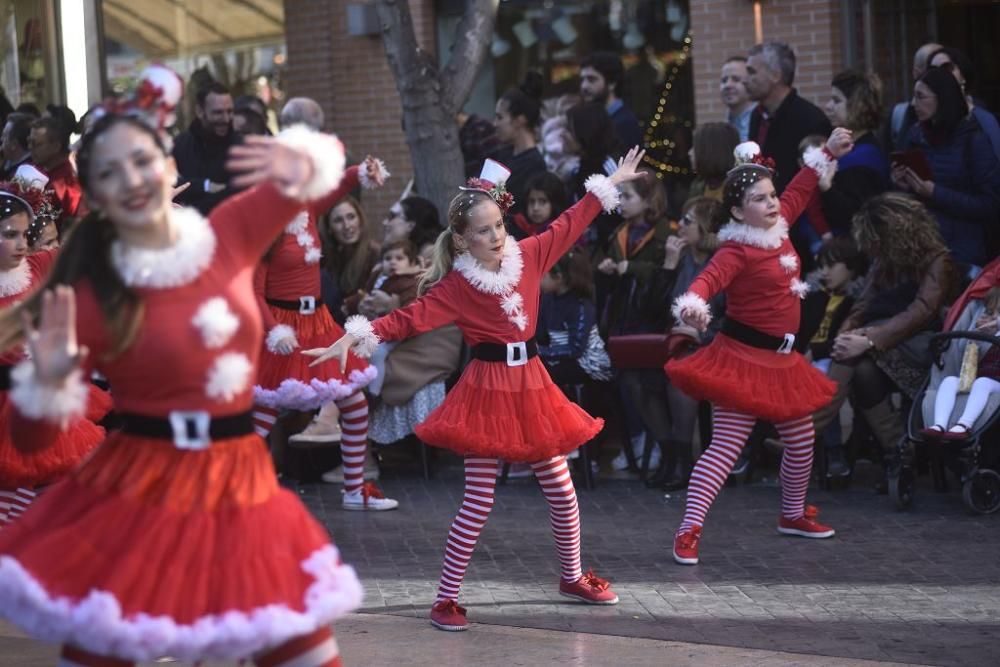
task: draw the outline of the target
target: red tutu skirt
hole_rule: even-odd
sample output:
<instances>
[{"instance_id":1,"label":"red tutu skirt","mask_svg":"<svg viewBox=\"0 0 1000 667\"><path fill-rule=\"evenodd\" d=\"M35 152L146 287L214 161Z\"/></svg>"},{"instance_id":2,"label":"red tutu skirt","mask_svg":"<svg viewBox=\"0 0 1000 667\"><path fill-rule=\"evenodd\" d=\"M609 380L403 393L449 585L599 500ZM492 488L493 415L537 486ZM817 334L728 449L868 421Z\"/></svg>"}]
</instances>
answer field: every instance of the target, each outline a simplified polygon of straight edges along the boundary
<instances>
[{"instance_id":1,"label":"red tutu skirt","mask_svg":"<svg viewBox=\"0 0 1000 667\"><path fill-rule=\"evenodd\" d=\"M255 403L269 408L308 411L349 396L364 388L377 376L377 370L365 360L351 353L345 371L341 372L338 359L331 360L314 367L308 367L314 359L301 354L301 350L327 347L344 335L344 331L333 319L325 307L318 307L314 314L307 315L268 305L277 322L291 327L295 332L300 348L287 355L274 354L264 346L260 358L258 376L254 399Z\"/></svg>"},{"instance_id":2,"label":"red tutu skirt","mask_svg":"<svg viewBox=\"0 0 1000 667\"><path fill-rule=\"evenodd\" d=\"M603 420L594 418L566 398L562 391L552 382L541 360L536 356L523 366L511 367L498 362L471 361L456 385L447 395L443 403L415 428L416 435L425 442L463 455L494 458L512 462L534 462L569 453L595 436L603 426Z\"/></svg>"},{"instance_id":3,"label":"red tutu skirt","mask_svg":"<svg viewBox=\"0 0 1000 667\"><path fill-rule=\"evenodd\" d=\"M362 589L352 568L343 564L324 529L311 517L294 493L279 488L268 453L259 436L251 435L219 441L202 451L178 451L171 442L115 433L80 468L40 497L19 520L0 532L0 614L39 640L73 644L91 652L145 662L167 655L189 662L204 659L234 661L324 626L360 605Z\"/></svg>"},{"instance_id":4,"label":"red tutu skirt","mask_svg":"<svg viewBox=\"0 0 1000 667\"><path fill-rule=\"evenodd\" d=\"M682 359L670 361L664 366L672 384L694 399L708 401L715 405L777 423L801 417L812 413L830 402L836 390L836 384L810 365L800 353L782 354L745 345L723 334L718 334L711 344Z\"/></svg>"},{"instance_id":5,"label":"red tutu skirt","mask_svg":"<svg viewBox=\"0 0 1000 667\"><path fill-rule=\"evenodd\" d=\"M7 428L0 429L0 488L32 488L54 482L78 466L82 460L105 439L105 429L95 424L109 412L113 401L108 393L92 385L89 394L86 414L63 431L50 446L36 452L21 452L14 446ZM0 394L0 423L9 423L11 411L15 409L9 400L7 391Z\"/></svg>"}]
</instances>

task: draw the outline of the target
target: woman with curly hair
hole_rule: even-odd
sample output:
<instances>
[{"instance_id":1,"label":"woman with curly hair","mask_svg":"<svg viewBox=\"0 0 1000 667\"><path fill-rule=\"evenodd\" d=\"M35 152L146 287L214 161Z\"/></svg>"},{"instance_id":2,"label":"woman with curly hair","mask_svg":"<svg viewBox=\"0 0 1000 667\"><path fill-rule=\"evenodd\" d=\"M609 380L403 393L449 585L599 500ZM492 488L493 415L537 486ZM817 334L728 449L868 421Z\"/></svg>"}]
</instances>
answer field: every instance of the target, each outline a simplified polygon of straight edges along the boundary
<instances>
[{"instance_id":1,"label":"woman with curly hair","mask_svg":"<svg viewBox=\"0 0 1000 667\"><path fill-rule=\"evenodd\" d=\"M925 206L912 197L896 193L887 193L865 201L853 219L853 233L860 249L873 260L864 288L836 338L832 353L833 360L827 376L839 385L834 400L815 414L816 431L820 431L836 416L849 392L853 390L857 405L884 450L894 448L903 435L903 424L888 400L893 391L900 390L910 398L915 397L931 362L928 347L930 336L941 327L940 310L955 297L957 282L951 255L938 230L938 225Z\"/></svg>"}]
</instances>

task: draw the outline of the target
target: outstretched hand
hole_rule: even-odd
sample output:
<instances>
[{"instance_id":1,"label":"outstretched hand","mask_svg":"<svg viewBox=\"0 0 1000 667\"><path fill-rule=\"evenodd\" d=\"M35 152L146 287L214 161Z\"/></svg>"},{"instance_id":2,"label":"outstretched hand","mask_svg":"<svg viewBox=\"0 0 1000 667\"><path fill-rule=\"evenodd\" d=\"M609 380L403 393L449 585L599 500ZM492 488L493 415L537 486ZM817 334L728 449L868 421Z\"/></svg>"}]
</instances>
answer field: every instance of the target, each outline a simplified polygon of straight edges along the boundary
<instances>
[{"instance_id":1,"label":"outstretched hand","mask_svg":"<svg viewBox=\"0 0 1000 667\"><path fill-rule=\"evenodd\" d=\"M379 187L383 186L385 183L385 176L386 172L381 169L379 164L379 160L371 155L366 155L363 163L363 167L365 170L371 183L373 183Z\"/></svg>"},{"instance_id":2,"label":"outstretched hand","mask_svg":"<svg viewBox=\"0 0 1000 667\"><path fill-rule=\"evenodd\" d=\"M613 184L617 186L622 183L634 180L646 176L645 172L637 171L646 152L638 146L634 146L624 157L619 159L617 168L613 174L609 177Z\"/></svg>"},{"instance_id":3,"label":"outstretched hand","mask_svg":"<svg viewBox=\"0 0 1000 667\"><path fill-rule=\"evenodd\" d=\"M252 135L244 138L243 143L230 148L225 168L235 175L232 180L232 185L237 188L247 188L266 181L274 182L278 189L288 197L297 197L314 174L314 168L311 158L303 151L291 147L273 137Z\"/></svg>"},{"instance_id":4,"label":"outstretched hand","mask_svg":"<svg viewBox=\"0 0 1000 667\"><path fill-rule=\"evenodd\" d=\"M21 310L21 321L30 354L35 367L35 378L40 383L55 386L61 385L81 364L88 352L87 348L78 345L76 334L76 315L75 294L71 287L61 285L43 293L38 329L34 327L30 316L26 310Z\"/></svg>"},{"instance_id":5,"label":"outstretched hand","mask_svg":"<svg viewBox=\"0 0 1000 667\"><path fill-rule=\"evenodd\" d=\"M853 135L851 131L845 128L839 127L832 132L827 141L826 146L827 150L833 155L833 157L838 159L852 150L854 146Z\"/></svg>"},{"instance_id":6,"label":"outstretched hand","mask_svg":"<svg viewBox=\"0 0 1000 667\"><path fill-rule=\"evenodd\" d=\"M332 359L339 359L341 372L345 372L349 352L353 346L357 341L356 337L346 333L341 338L327 348L315 348L307 350L303 350L301 354L311 357L315 357L314 361L310 363L310 367L323 363Z\"/></svg>"}]
</instances>

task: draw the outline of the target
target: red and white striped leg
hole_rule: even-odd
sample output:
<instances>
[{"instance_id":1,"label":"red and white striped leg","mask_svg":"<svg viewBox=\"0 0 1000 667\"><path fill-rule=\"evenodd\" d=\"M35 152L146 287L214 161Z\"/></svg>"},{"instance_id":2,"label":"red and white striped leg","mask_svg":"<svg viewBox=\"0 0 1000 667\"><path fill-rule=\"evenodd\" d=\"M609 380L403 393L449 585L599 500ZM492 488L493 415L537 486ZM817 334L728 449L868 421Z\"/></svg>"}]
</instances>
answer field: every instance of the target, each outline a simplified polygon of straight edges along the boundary
<instances>
[{"instance_id":1,"label":"red and white striped leg","mask_svg":"<svg viewBox=\"0 0 1000 667\"><path fill-rule=\"evenodd\" d=\"M561 574L563 581L574 582L582 578L581 555L580 518L577 497L565 457L561 456L541 462L533 463L531 466L540 484L544 495L550 506L550 522L561 564Z\"/></svg>"},{"instance_id":2,"label":"red and white striped leg","mask_svg":"<svg viewBox=\"0 0 1000 667\"><path fill-rule=\"evenodd\" d=\"M255 432L265 440L273 429L280 411L278 409L256 405L253 409L252 416Z\"/></svg>"},{"instance_id":3,"label":"red and white striped leg","mask_svg":"<svg viewBox=\"0 0 1000 667\"><path fill-rule=\"evenodd\" d=\"M795 520L803 517L806 505L806 498L814 456L814 424L812 415L775 425L785 446L781 462L780 475L782 502L782 516L788 519Z\"/></svg>"},{"instance_id":4,"label":"red and white striped leg","mask_svg":"<svg viewBox=\"0 0 1000 667\"><path fill-rule=\"evenodd\" d=\"M273 649L255 657L254 662L257 667L343 667L338 646L331 629L323 628L309 634L297 637Z\"/></svg>"},{"instance_id":5,"label":"red and white striped leg","mask_svg":"<svg viewBox=\"0 0 1000 667\"><path fill-rule=\"evenodd\" d=\"M344 475L344 493L350 493L362 487L363 481L365 453L368 445L368 404L363 392L359 391L346 398L335 402L340 411L341 427L342 431L341 450Z\"/></svg>"}]
</instances>

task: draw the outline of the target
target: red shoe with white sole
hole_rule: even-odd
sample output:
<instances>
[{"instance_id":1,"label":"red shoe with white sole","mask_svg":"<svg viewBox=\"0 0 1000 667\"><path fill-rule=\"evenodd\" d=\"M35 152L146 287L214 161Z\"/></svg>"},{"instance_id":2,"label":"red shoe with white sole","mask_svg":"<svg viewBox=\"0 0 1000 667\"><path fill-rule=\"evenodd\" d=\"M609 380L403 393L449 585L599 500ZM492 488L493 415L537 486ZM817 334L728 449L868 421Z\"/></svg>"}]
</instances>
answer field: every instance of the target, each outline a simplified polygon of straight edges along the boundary
<instances>
[{"instance_id":1,"label":"red shoe with white sole","mask_svg":"<svg viewBox=\"0 0 1000 667\"><path fill-rule=\"evenodd\" d=\"M678 564L689 565L694 565L698 563L699 559L699 543L701 535L701 526L694 526L689 529L678 534L675 537L673 552L674 559Z\"/></svg>"},{"instance_id":2,"label":"red shoe with white sole","mask_svg":"<svg viewBox=\"0 0 1000 667\"><path fill-rule=\"evenodd\" d=\"M610 588L610 583L594 574L589 569L580 579L574 582L560 581L560 595L581 601L588 604L601 605L613 605L619 603L619 598Z\"/></svg>"},{"instance_id":3,"label":"red shoe with white sole","mask_svg":"<svg viewBox=\"0 0 1000 667\"><path fill-rule=\"evenodd\" d=\"M835 531L832 527L819 523L816 519L819 513L818 507L810 505L806 507L804 516L796 520L791 520L784 517L779 518L778 532L782 534L817 539L829 538L835 535Z\"/></svg>"},{"instance_id":4,"label":"red shoe with white sole","mask_svg":"<svg viewBox=\"0 0 1000 667\"><path fill-rule=\"evenodd\" d=\"M431 624L435 627L441 630L454 632L459 631L464 631L468 629L468 623L466 619L466 609L460 606L452 599L437 601L432 607L430 615Z\"/></svg>"}]
</instances>

